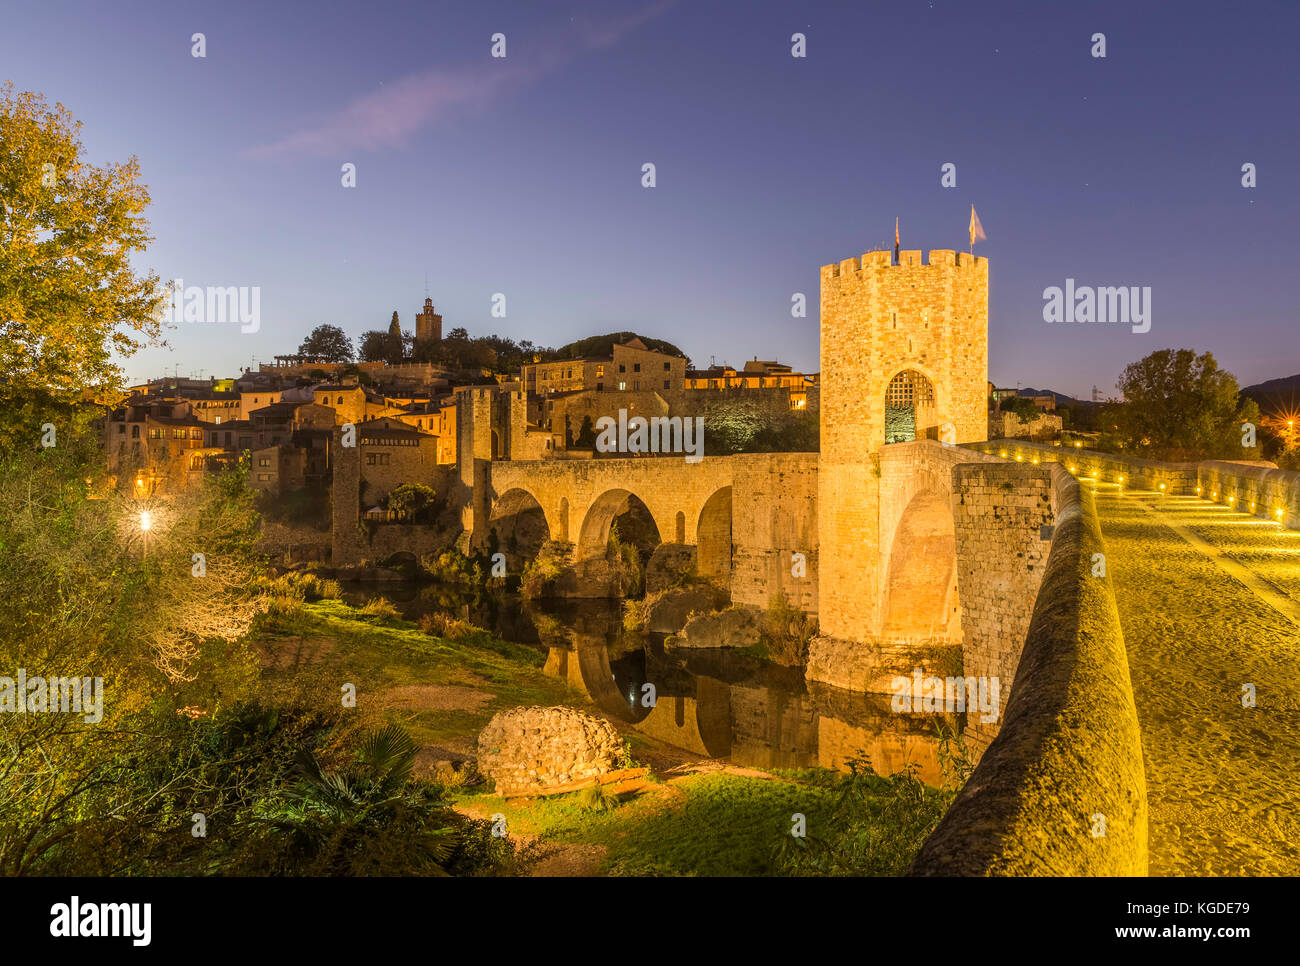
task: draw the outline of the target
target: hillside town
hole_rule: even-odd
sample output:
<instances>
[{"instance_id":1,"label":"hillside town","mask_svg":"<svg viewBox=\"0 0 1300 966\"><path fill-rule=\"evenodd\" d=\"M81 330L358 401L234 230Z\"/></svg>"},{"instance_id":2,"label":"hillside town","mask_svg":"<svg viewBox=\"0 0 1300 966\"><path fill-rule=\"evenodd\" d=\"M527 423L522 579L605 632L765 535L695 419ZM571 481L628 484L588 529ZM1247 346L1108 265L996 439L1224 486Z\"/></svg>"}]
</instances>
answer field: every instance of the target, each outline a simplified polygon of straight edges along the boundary
<instances>
[{"instance_id":1,"label":"hillside town","mask_svg":"<svg viewBox=\"0 0 1300 966\"><path fill-rule=\"evenodd\" d=\"M762 424L792 414L805 420L815 447L820 383L818 373L804 373L776 360L749 359L736 366L715 363L699 369L673 346L625 332L586 340L558 350L540 350L517 369L411 360L436 355L442 337L442 320L427 297L407 356L340 361L339 355L285 354L229 377L161 376L129 387L128 395L102 419L102 437L109 471L115 478L129 477L139 498L185 489L206 474L249 458L249 484L270 499L301 492L326 494L331 480L333 429L349 424L359 427L363 479L374 513L382 512L385 494L401 482L424 482L436 468L457 463L458 401L468 388L487 389L508 407L511 397L524 414L522 432L493 429L492 456L507 459L592 459L606 456L595 446L595 426L604 416L685 417L741 409ZM1054 392L999 388L989 382L989 438L1058 439L1064 426ZM721 451L744 449L743 443Z\"/></svg>"}]
</instances>

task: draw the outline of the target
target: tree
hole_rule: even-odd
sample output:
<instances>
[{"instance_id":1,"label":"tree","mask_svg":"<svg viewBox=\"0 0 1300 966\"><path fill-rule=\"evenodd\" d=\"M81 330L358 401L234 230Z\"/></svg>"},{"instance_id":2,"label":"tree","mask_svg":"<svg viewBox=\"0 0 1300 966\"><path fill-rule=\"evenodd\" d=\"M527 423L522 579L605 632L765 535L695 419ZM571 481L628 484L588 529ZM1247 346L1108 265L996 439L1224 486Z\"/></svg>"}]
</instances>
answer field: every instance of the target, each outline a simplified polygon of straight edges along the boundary
<instances>
[{"instance_id":1,"label":"tree","mask_svg":"<svg viewBox=\"0 0 1300 966\"><path fill-rule=\"evenodd\" d=\"M81 126L60 103L51 109L41 94L17 91L8 82L0 90L0 302L0 444L35 444L43 424L52 422L60 433L75 434L75 425L94 417L83 401L112 404L120 397L124 374L116 359L161 340L164 291L156 274L137 275L131 268L131 255L144 251L150 239L144 212L150 200L137 159L95 167L86 162L79 136Z\"/></svg>"},{"instance_id":2,"label":"tree","mask_svg":"<svg viewBox=\"0 0 1300 966\"><path fill-rule=\"evenodd\" d=\"M1003 412L1014 413L1022 422L1027 423L1036 419L1039 415L1039 411L1032 399L1018 396L1003 401L1001 408Z\"/></svg>"},{"instance_id":3,"label":"tree","mask_svg":"<svg viewBox=\"0 0 1300 966\"><path fill-rule=\"evenodd\" d=\"M299 355L334 363L350 363L353 358L353 345L341 328L328 324L319 324L303 341L298 350Z\"/></svg>"},{"instance_id":4,"label":"tree","mask_svg":"<svg viewBox=\"0 0 1300 966\"><path fill-rule=\"evenodd\" d=\"M388 509L413 522L421 522L433 507L436 494L433 488L420 483L404 483L396 487L387 494L386 503Z\"/></svg>"},{"instance_id":5,"label":"tree","mask_svg":"<svg viewBox=\"0 0 1300 966\"><path fill-rule=\"evenodd\" d=\"M388 333L391 337L400 338L402 334L398 313L395 309L393 312L388 330Z\"/></svg>"},{"instance_id":6,"label":"tree","mask_svg":"<svg viewBox=\"0 0 1300 966\"><path fill-rule=\"evenodd\" d=\"M68 854L72 844L107 835L159 793L158 787L133 786L128 773L144 761L166 755L169 744L161 736L180 708L191 704L222 705L253 686L258 672L254 656L240 642L261 603L253 586L265 563L256 550L259 526L243 467L177 494L145 500L94 485L103 470L94 435L86 433L48 449L20 447L0 453L0 666L87 680L102 679L101 721L89 721L79 714L0 714L0 875L24 874ZM149 512L149 532L142 529L141 511Z\"/></svg>"},{"instance_id":7,"label":"tree","mask_svg":"<svg viewBox=\"0 0 1300 966\"><path fill-rule=\"evenodd\" d=\"M401 364L404 360L404 337L400 334L395 337L388 331L371 330L362 334L359 340L359 357L361 362L385 362L391 365Z\"/></svg>"},{"instance_id":8,"label":"tree","mask_svg":"<svg viewBox=\"0 0 1300 966\"><path fill-rule=\"evenodd\" d=\"M1191 349L1159 350L1125 368L1118 383L1123 401L1107 404L1101 418L1103 428L1121 447L1168 458L1257 458L1258 448L1242 447L1242 423L1259 423L1258 405L1251 399L1240 397L1235 376L1219 368L1211 353L1197 354Z\"/></svg>"}]
</instances>

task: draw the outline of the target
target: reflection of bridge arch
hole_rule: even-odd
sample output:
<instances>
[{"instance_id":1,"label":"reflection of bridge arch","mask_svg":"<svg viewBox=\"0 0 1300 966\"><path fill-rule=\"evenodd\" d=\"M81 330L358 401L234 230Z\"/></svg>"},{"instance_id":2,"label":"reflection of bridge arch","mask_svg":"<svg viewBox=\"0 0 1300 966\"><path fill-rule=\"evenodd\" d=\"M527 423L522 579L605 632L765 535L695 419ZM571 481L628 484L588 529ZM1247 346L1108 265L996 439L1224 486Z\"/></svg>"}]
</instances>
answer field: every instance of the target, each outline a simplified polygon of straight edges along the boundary
<instances>
[{"instance_id":1,"label":"reflection of bridge arch","mask_svg":"<svg viewBox=\"0 0 1300 966\"><path fill-rule=\"evenodd\" d=\"M552 530L544 508L532 493L522 488L517 487L508 490L500 496L492 506L488 527L490 533L495 533L498 548L506 554L507 564L511 569L516 569L535 558L543 543L551 538Z\"/></svg>"},{"instance_id":2,"label":"reflection of bridge arch","mask_svg":"<svg viewBox=\"0 0 1300 966\"><path fill-rule=\"evenodd\" d=\"M933 490L925 490L913 496L906 506L895 530L888 560L883 605L884 617L882 631L886 637L945 638L958 634L956 583L956 546L954 520L949 495Z\"/></svg>"}]
</instances>

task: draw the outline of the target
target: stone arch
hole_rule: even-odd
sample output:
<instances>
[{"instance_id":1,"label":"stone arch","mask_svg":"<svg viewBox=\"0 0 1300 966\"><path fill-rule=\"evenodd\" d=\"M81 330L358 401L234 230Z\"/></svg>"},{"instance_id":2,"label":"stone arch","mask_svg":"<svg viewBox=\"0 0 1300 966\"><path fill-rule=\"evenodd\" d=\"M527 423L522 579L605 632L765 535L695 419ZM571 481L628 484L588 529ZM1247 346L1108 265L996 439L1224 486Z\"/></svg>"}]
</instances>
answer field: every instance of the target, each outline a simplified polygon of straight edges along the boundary
<instances>
[{"instance_id":1,"label":"stone arch","mask_svg":"<svg viewBox=\"0 0 1300 966\"><path fill-rule=\"evenodd\" d=\"M949 496L934 490L923 490L910 500L897 525L890 550L882 610L882 636L889 640L898 638L956 640L960 638L960 622L958 613L955 527Z\"/></svg>"},{"instance_id":2,"label":"stone arch","mask_svg":"<svg viewBox=\"0 0 1300 966\"><path fill-rule=\"evenodd\" d=\"M634 510L643 516L653 532L654 546L642 547L639 541L633 540L647 557L662 540L654 517L644 501L626 489L612 489L604 492L592 502L583 521L577 544L577 556L580 561L603 559L606 555L611 527L617 517Z\"/></svg>"},{"instance_id":3,"label":"stone arch","mask_svg":"<svg viewBox=\"0 0 1300 966\"><path fill-rule=\"evenodd\" d=\"M499 496L492 506L487 527L489 547L493 546L490 535L496 533L495 548L506 554L507 568L515 572L535 558L543 543L551 539L551 528L543 507L533 494L523 488L512 488Z\"/></svg>"},{"instance_id":4,"label":"stone arch","mask_svg":"<svg viewBox=\"0 0 1300 966\"><path fill-rule=\"evenodd\" d=\"M884 402L885 426L885 443L906 442L927 437L927 430L939 426L937 390L933 380L925 373L913 365L896 372L887 384Z\"/></svg>"},{"instance_id":5,"label":"stone arch","mask_svg":"<svg viewBox=\"0 0 1300 966\"><path fill-rule=\"evenodd\" d=\"M701 576L719 578L725 584L729 584L732 567L733 541L732 530L732 486L725 486L714 492L705 503L701 510L697 527L697 568Z\"/></svg>"}]
</instances>

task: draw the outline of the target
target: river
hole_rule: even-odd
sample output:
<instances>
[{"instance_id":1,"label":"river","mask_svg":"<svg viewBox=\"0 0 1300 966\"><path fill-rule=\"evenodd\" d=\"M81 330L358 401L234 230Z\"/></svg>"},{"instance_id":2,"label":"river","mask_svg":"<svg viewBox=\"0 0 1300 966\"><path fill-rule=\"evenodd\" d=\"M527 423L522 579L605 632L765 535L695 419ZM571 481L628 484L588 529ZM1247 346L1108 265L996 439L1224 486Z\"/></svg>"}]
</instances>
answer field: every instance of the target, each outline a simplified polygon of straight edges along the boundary
<instances>
[{"instance_id":1,"label":"river","mask_svg":"<svg viewBox=\"0 0 1300 966\"><path fill-rule=\"evenodd\" d=\"M936 725L962 727L952 714L895 714L888 696L853 693L804 679L803 669L782 666L728 649L679 649L665 643L665 635L625 630L620 600L526 600L515 594L485 594L447 585L343 582L344 600L357 606L377 597L390 601L409 621L434 612L466 619L508 641L535 647L544 657L544 672L565 680L588 697L604 713L657 740L702 757L760 769L794 769L816 766L844 770L852 758L867 758L878 773L889 774L915 762L919 779L935 786L942 781Z\"/></svg>"}]
</instances>

